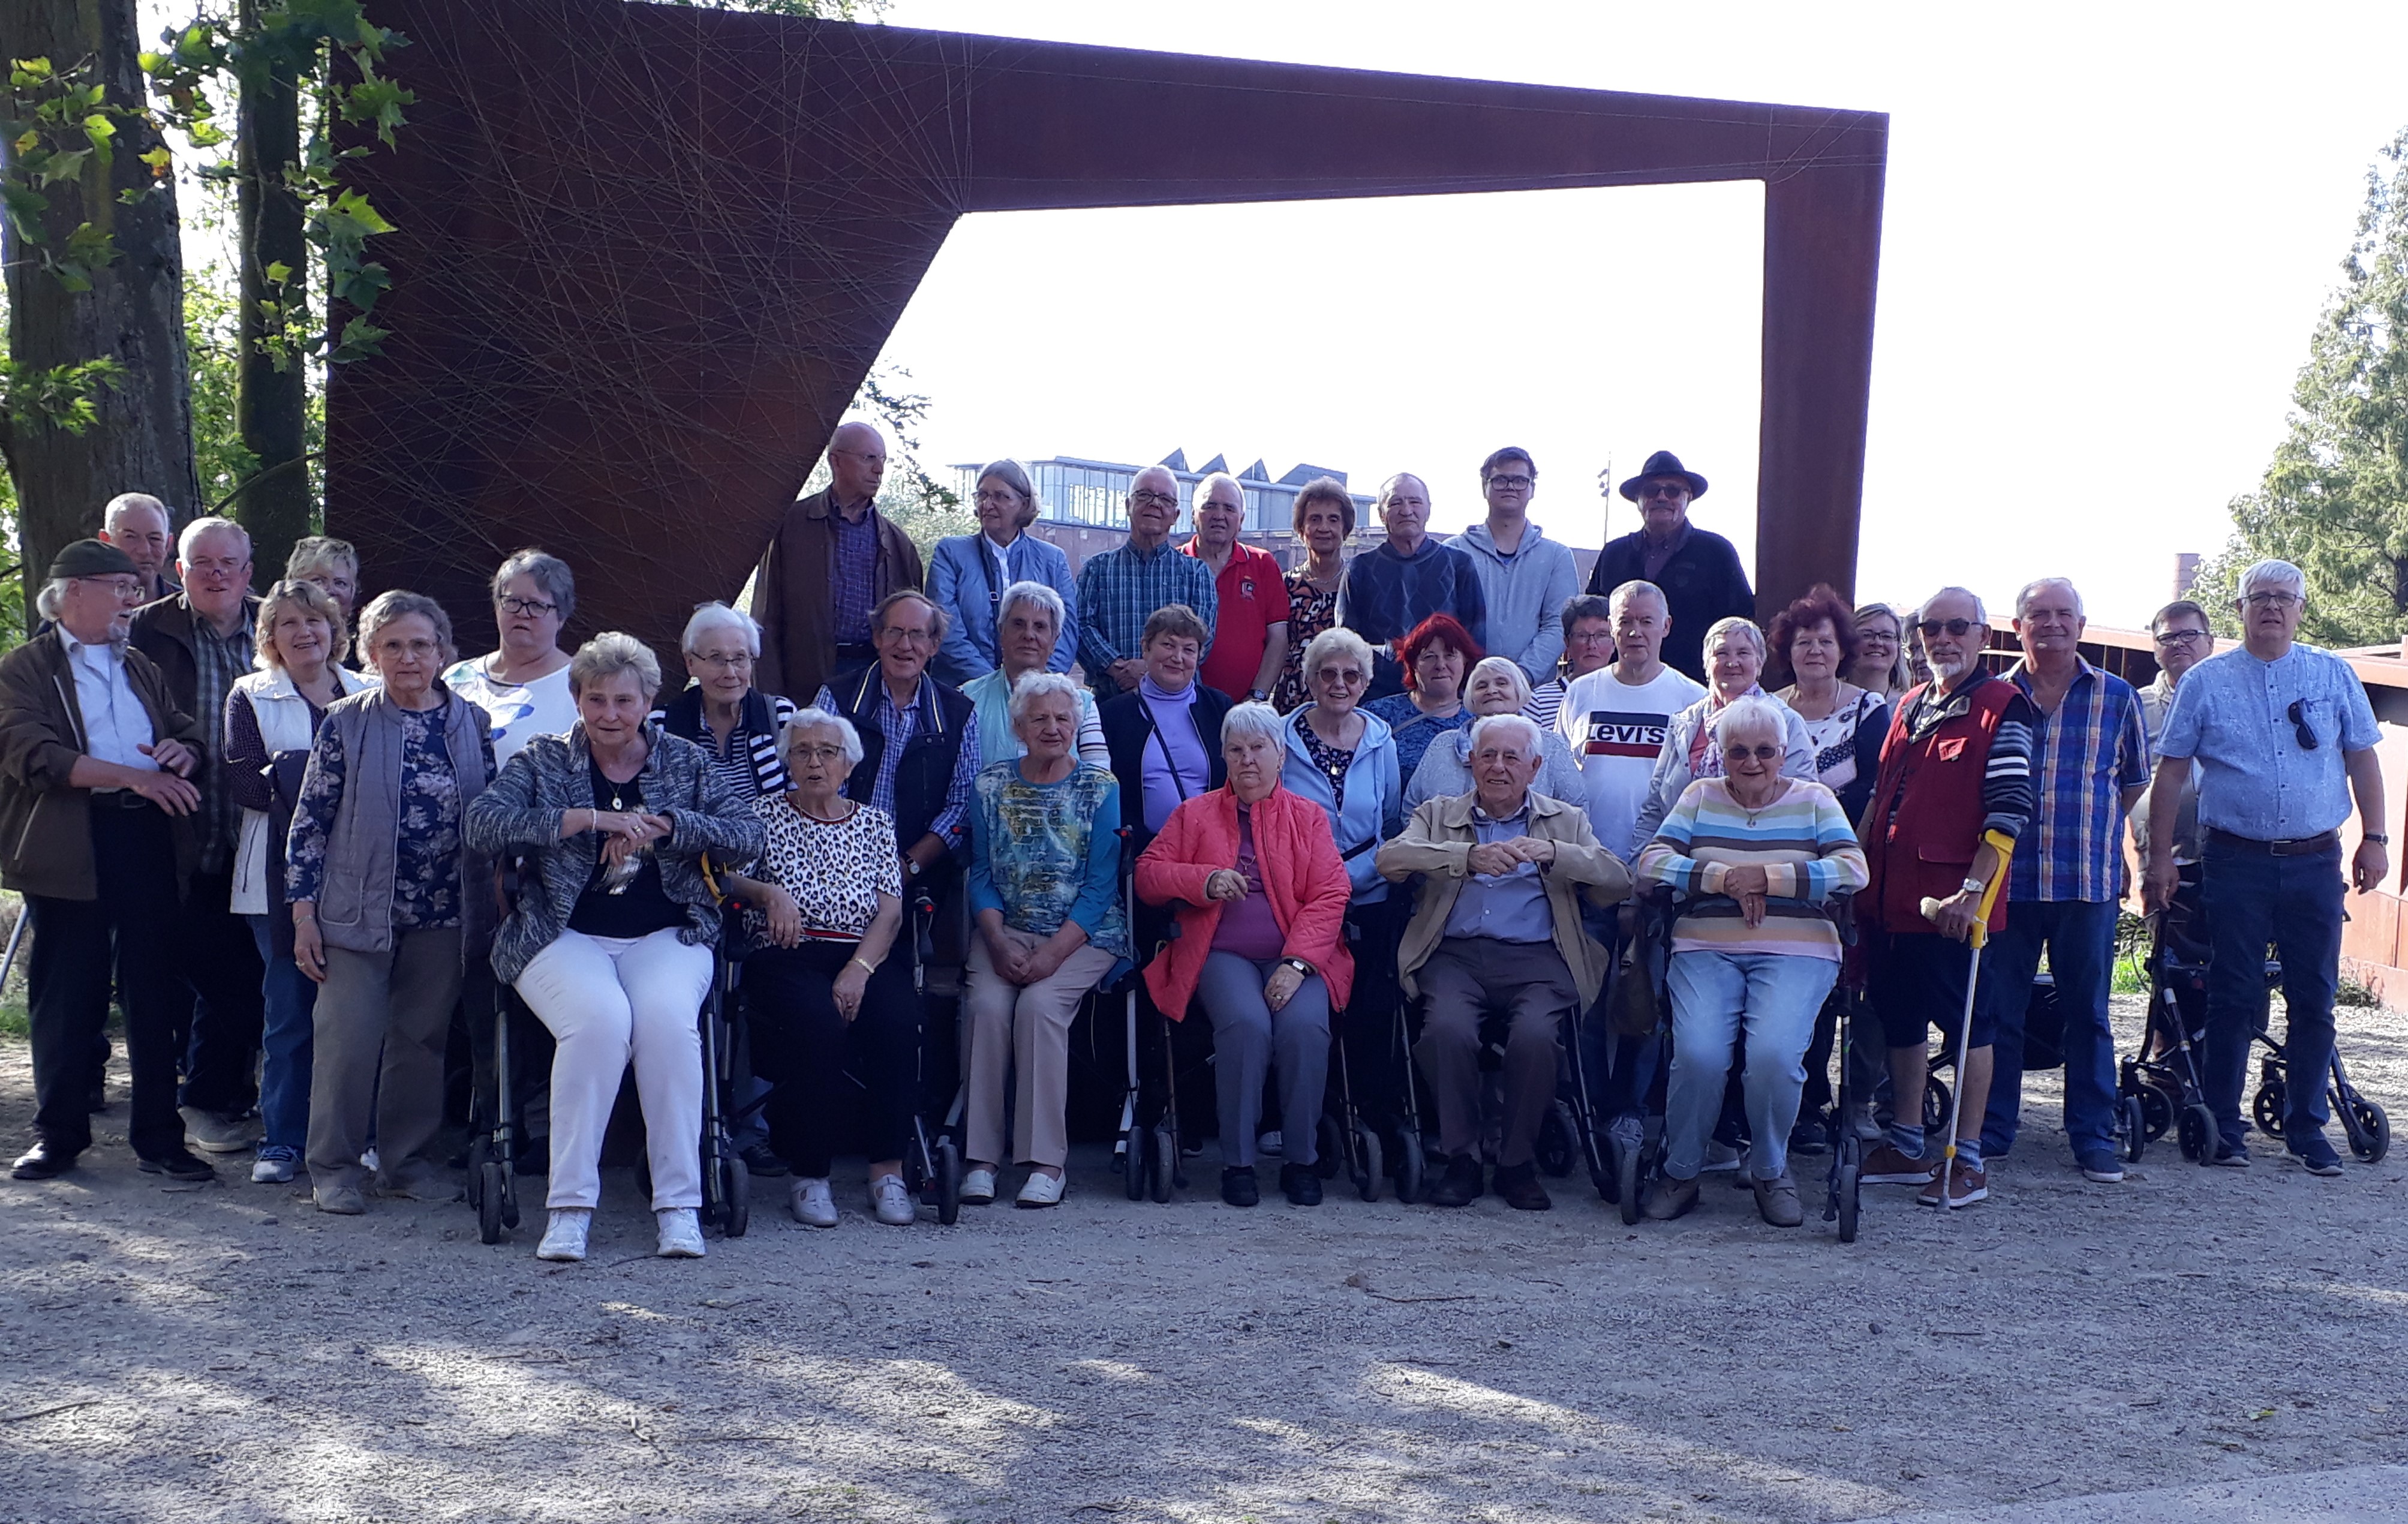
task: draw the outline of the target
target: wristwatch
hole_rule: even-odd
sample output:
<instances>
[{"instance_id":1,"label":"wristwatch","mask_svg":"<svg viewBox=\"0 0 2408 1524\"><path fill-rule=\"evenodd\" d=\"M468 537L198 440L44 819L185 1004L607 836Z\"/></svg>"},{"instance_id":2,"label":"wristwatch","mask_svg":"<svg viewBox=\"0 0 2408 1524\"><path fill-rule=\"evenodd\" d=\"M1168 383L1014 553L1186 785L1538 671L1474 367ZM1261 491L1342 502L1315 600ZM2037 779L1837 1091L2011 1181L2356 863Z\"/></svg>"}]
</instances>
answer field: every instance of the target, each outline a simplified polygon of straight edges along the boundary
<instances>
[{"instance_id":1,"label":"wristwatch","mask_svg":"<svg viewBox=\"0 0 2408 1524\"><path fill-rule=\"evenodd\" d=\"M1312 977L1316 970L1311 963L1301 958L1290 956L1281 960L1284 965L1297 972L1301 977Z\"/></svg>"},{"instance_id":2,"label":"wristwatch","mask_svg":"<svg viewBox=\"0 0 2408 1524\"><path fill-rule=\"evenodd\" d=\"M1971 894L1978 897L1986 891L1987 884L1978 878L1967 877L1960 885L1961 892Z\"/></svg>"},{"instance_id":3,"label":"wristwatch","mask_svg":"<svg viewBox=\"0 0 2408 1524\"><path fill-rule=\"evenodd\" d=\"M2387 833L2366 832L2361 834L2361 841L2374 844L2387 846L2389 840Z\"/></svg>"},{"instance_id":4,"label":"wristwatch","mask_svg":"<svg viewBox=\"0 0 2408 1524\"><path fill-rule=\"evenodd\" d=\"M903 859L905 868L909 876L914 878L920 876L922 870L922 865L916 860L906 855Z\"/></svg>"},{"instance_id":5,"label":"wristwatch","mask_svg":"<svg viewBox=\"0 0 2408 1524\"><path fill-rule=\"evenodd\" d=\"M1261 702L1268 701L1269 697L1268 692L1260 688L1251 688L1248 693L1249 701Z\"/></svg>"}]
</instances>

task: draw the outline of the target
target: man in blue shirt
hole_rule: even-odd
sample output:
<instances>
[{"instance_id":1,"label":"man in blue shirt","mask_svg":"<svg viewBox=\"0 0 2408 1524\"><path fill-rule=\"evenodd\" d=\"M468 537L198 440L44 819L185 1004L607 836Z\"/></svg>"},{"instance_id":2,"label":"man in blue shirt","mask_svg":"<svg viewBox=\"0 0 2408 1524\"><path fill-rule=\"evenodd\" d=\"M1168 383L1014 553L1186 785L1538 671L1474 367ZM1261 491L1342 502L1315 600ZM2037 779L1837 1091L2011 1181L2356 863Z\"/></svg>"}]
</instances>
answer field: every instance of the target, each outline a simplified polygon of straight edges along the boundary
<instances>
[{"instance_id":1,"label":"man in blue shirt","mask_svg":"<svg viewBox=\"0 0 2408 1524\"><path fill-rule=\"evenodd\" d=\"M1405 691L1398 657L1407 636L1431 614L1449 613L1460 622L1484 655L1489 639L1486 599L1471 556L1428 536L1429 491L1419 477L1401 472L1385 482L1377 500L1387 539L1348 562L1336 604L1336 622L1360 635L1374 650L1374 670L1367 699L1388 697Z\"/></svg>"},{"instance_id":2,"label":"man in blue shirt","mask_svg":"<svg viewBox=\"0 0 2408 1524\"><path fill-rule=\"evenodd\" d=\"M1136 689L1144 670L1141 632L1155 611L1173 603L1186 605L1208 631L1203 650L1209 654L1219 611L1214 573L1195 556L1179 554L1168 542L1181 508L1178 479L1166 467L1154 465L1137 473L1126 499L1129 531L1124 545L1085 561L1077 579L1076 636L1079 656L1099 701Z\"/></svg>"},{"instance_id":3,"label":"man in blue shirt","mask_svg":"<svg viewBox=\"0 0 2408 1524\"><path fill-rule=\"evenodd\" d=\"M2253 1031L2265 1004L2262 959L2271 941L2281 957L2286 1021L2286 1146L2314 1175L2339 1175L2343 1167L2323 1132L2344 909L2340 832L2356 807L2363 830L2350 868L2350 882L2361 896L2384 881L2389 870L2376 723L2360 681L2341 657L2294 640L2306 598L2303 574L2287 562L2266 559L2244 570L2236 605L2243 624L2243 644L2198 662L2174 692L2151 789L2147 896L2152 910L2168 903L2178 882L2172 839L2181 794L2198 763L2197 819L2202 832L2202 907L2212 948L2208 978L2206 1084L2220 1127L2216 1163L2246 1167L2246 1129L2240 1108Z\"/></svg>"}]
</instances>

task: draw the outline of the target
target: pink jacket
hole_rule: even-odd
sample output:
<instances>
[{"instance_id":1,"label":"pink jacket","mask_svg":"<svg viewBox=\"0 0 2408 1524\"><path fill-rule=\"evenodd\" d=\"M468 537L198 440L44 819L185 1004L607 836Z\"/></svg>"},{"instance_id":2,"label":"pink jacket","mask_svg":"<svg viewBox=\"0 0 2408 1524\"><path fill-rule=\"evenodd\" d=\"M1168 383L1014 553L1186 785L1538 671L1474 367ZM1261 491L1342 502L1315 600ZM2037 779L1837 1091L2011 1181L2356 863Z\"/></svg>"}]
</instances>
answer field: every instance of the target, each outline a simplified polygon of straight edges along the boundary
<instances>
[{"instance_id":1,"label":"pink jacket","mask_svg":"<svg viewBox=\"0 0 2408 1524\"><path fill-rule=\"evenodd\" d=\"M1279 786L1251 809L1257 860L1273 914L1284 936L1283 955L1310 961L1325 979L1333 1010L1343 1007L1351 991L1354 962L1344 945L1343 919L1352 887L1323 809ZM1136 893L1149 904L1177 906L1178 936L1145 966L1143 977L1158 1009L1176 1019L1183 1019L1210 952L1222 906L1206 896L1205 884L1212 870L1236 868L1240 840L1236 795L1226 785L1181 802L1137 862Z\"/></svg>"}]
</instances>

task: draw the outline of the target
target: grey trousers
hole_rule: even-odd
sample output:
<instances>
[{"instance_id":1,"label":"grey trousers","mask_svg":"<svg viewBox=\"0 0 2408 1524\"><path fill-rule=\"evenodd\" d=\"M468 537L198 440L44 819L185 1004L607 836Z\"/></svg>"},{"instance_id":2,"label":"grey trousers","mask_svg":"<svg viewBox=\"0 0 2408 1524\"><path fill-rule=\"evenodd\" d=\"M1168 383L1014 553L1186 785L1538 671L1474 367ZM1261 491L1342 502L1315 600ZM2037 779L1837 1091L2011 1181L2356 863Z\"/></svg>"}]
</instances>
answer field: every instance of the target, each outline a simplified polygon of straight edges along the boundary
<instances>
[{"instance_id":1,"label":"grey trousers","mask_svg":"<svg viewBox=\"0 0 2408 1524\"><path fill-rule=\"evenodd\" d=\"M1559 1024L1579 1003L1572 974L1553 944L1509 943L1489 938L1443 938L1415 975L1425 1003L1422 1034L1414 1048L1415 1058L1434 1096L1439 1114L1441 1148L1449 1157L1478 1156L1481 1132L1480 1022L1491 1011L1510 1017L1503 1065L1504 1114L1498 1166L1514 1167L1531 1162L1541 1124L1554 1100L1561 1057Z\"/></svg>"},{"instance_id":2,"label":"grey trousers","mask_svg":"<svg viewBox=\"0 0 2408 1524\"><path fill-rule=\"evenodd\" d=\"M1330 1043L1327 989L1320 975L1308 976L1280 1012L1271 1012L1263 995L1264 983L1280 965L1276 959L1257 963L1229 952L1211 951L1199 977L1198 997L1213 1028L1220 1145L1225 1168L1253 1167L1256 1161L1256 1143L1267 1069L1275 1061L1279 1075L1280 1127L1285 1161L1309 1166L1317 1160L1317 1124L1323 1113Z\"/></svg>"},{"instance_id":3,"label":"grey trousers","mask_svg":"<svg viewBox=\"0 0 2408 1524\"><path fill-rule=\"evenodd\" d=\"M359 1159L368 1143L372 1111L382 1181L399 1186L438 1173L441 1165L429 1153L442 1119L445 1041L462 981L462 931L456 927L398 930L389 954L364 954L326 947L327 978L320 989L313 1015L313 1058L306 1163L314 1187L359 1186L366 1173Z\"/></svg>"}]
</instances>

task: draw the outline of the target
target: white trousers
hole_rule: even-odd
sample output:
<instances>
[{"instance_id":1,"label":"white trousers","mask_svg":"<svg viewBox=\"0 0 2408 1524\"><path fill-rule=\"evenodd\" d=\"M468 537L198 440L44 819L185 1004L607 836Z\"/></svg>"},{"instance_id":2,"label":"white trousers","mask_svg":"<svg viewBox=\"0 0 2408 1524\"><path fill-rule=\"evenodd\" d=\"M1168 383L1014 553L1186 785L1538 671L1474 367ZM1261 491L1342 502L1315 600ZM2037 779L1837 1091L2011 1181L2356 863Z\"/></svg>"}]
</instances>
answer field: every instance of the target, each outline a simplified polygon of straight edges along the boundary
<instances>
[{"instance_id":1,"label":"white trousers","mask_svg":"<svg viewBox=\"0 0 2408 1524\"><path fill-rule=\"evenodd\" d=\"M672 927L637 939L605 939L566 929L527 964L514 986L557 1041L551 1083L551 1163L547 1207L593 1209L598 1202L598 1160L606 1127L625 1070L632 1058L647 1132L654 1211L701 1205L699 1153L703 1085L697 1016L714 970L711 947L682 943Z\"/></svg>"}]
</instances>

